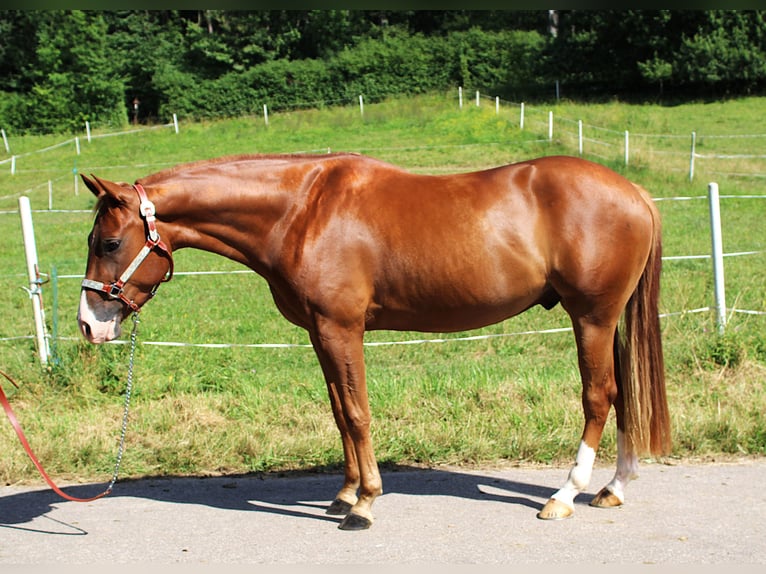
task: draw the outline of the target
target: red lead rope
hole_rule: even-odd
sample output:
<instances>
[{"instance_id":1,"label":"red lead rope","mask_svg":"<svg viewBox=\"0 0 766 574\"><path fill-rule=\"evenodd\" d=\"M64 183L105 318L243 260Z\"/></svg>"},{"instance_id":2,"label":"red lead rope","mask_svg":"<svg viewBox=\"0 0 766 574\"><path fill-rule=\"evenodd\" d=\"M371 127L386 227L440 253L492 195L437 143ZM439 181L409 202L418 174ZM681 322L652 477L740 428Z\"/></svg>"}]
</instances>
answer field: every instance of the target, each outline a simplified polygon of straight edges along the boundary
<instances>
[{"instance_id":1,"label":"red lead rope","mask_svg":"<svg viewBox=\"0 0 766 574\"><path fill-rule=\"evenodd\" d=\"M101 494L88 498L77 498L64 493L52 480L45 471L37 458L34 454L24 434L12 408L0 384L0 401L23 447L38 470L49 486L58 494L65 499L76 502L88 502L96 500L105 496L111 492L117 480L124 450L133 380L133 370L139 320L137 311L133 316L133 326L130 336L130 350L124 406L120 438L114 471L111 481ZM18 384L4 371L0 370L0 374L8 380L14 387L19 388Z\"/></svg>"},{"instance_id":2,"label":"red lead rope","mask_svg":"<svg viewBox=\"0 0 766 574\"><path fill-rule=\"evenodd\" d=\"M79 498L71 496L62 491L50 478L33 452L26 438L11 406L0 384L0 401L23 447L38 470L49 486L59 495L68 500L76 502L89 502L101 498L110 493L112 489L112 484L103 492L96 496L88 498ZM18 389L18 384L6 373L0 370L0 374L5 378Z\"/></svg>"}]
</instances>

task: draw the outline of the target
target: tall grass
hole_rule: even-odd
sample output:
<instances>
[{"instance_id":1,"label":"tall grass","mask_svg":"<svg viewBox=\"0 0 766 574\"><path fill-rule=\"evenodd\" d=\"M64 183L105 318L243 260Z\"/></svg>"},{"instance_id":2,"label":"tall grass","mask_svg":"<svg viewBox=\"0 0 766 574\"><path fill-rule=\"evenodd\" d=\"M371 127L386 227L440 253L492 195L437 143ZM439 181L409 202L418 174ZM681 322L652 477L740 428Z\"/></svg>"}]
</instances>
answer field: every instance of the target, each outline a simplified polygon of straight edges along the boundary
<instances>
[{"instance_id":1,"label":"tall grass","mask_svg":"<svg viewBox=\"0 0 766 574\"><path fill-rule=\"evenodd\" d=\"M32 198L37 242L41 269L74 276L83 274L93 198L81 185L75 195L73 170L127 182L176 163L235 153L345 150L366 153L425 174L484 168L541 155L578 152L571 144L577 120L603 129L593 139L616 141L612 146L589 141L584 153L647 187L658 198L705 195L706 182L716 180L725 195L762 194L761 178L726 175L728 166L700 159L694 181L688 181L688 133L696 129L710 154L720 147L728 154L752 154L766 143L757 139L714 139L711 135L752 133L753 126L742 117L761 117L766 100L755 98L719 104L691 104L677 107L559 104L552 109L558 121L553 142L547 141L547 109L528 107L528 122L523 132L518 128L518 108L458 107L452 95L437 94L365 106L364 118L355 107L272 114L267 128L260 117L182 125L178 135L169 127L81 143L81 155L76 157L73 145L18 158L16 175L0 171L0 211L14 209L21 192ZM310 347L262 348L247 345L270 343L308 344L306 333L284 320L273 305L265 282L254 274L186 276L178 274L141 313L139 342L234 343L227 349L138 345L135 389L122 476L231 472L338 466L343 457L316 359ZM570 326L562 309L537 309L470 334L504 335L476 341L460 341L461 333L445 336L451 343L368 346L366 352L377 455L382 462L409 464L492 464L500 461L556 463L573 459L582 427L579 380L572 333L520 334L529 331ZM51 474L78 481L108 476L113 466L127 364L127 345L90 346L79 338L75 323L80 281L62 277L58 282L58 307L52 309L52 284L43 285L49 326L57 318L56 360L46 369L40 368L32 339L0 341L0 366L23 384L11 399L32 443ZM763 316L733 313L725 334L718 335L712 312L666 316L663 325L676 458L766 454L766 340ZM32 334L31 305L23 289L25 265L18 216L4 213L0 217L1 338ZM660 202L666 255L706 254L711 250L705 199ZM714 305L709 260L665 262L661 312L672 313ZM766 200L728 199L722 204L725 252L766 250ZM766 311L764 254L726 259L727 298L741 309ZM0 479L7 482L35 479L35 471L22 452L9 425L0 424ZM239 265L218 256L189 250L176 253L176 271L241 270ZM65 137L10 138L13 152L19 154L55 144ZM625 128L636 134L679 135L673 138L635 137L630 165L624 166L620 139ZM401 341L436 337L413 333L372 332L367 342ZM53 180L54 208L86 210L82 213L46 213L48 180ZM605 461L614 455L614 430L609 425L600 455ZM739 160L735 171L766 172L755 160Z\"/></svg>"}]
</instances>

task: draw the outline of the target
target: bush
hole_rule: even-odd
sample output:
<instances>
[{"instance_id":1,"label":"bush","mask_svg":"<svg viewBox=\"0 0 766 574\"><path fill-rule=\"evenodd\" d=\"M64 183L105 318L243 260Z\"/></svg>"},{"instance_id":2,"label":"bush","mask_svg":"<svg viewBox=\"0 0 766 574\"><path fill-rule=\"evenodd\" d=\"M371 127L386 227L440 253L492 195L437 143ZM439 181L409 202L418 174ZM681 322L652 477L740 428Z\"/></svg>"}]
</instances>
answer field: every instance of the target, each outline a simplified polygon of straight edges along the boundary
<instances>
[{"instance_id":1,"label":"bush","mask_svg":"<svg viewBox=\"0 0 766 574\"><path fill-rule=\"evenodd\" d=\"M51 74L45 81L35 86L29 94L3 93L3 100L0 104L0 124L7 130L13 130L19 134L30 133L83 132L87 120L92 127L104 126L121 127L128 124L127 109L123 101L124 89L121 82L97 81L90 78L87 82L62 74Z\"/></svg>"},{"instance_id":2,"label":"bush","mask_svg":"<svg viewBox=\"0 0 766 574\"><path fill-rule=\"evenodd\" d=\"M28 109L25 98L19 94L13 93L3 92L0 98L0 124L7 132L11 127L19 131L23 131L28 115Z\"/></svg>"},{"instance_id":3,"label":"bush","mask_svg":"<svg viewBox=\"0 0 766 574\"><path fill-rule=\"evenodd\" d=\"M420 34L412 36L400 31L392 31L380 39L369 39L358 44L352 49L343 50L329 64L333 76L338 83L339 96L344 99L350 99L362 93L369 101L378 101L388 96L404 93L421 93L447 87L454 79L454 59L448 48L448 40L442 37L426 38Z\"/></svg>"},{"instance_id":4,"label":"bush","mask_svg":"<svg viewBox=\"0 0 766 574\"><path fill-rule=\"evenodd\" d=\"M327 60L273 60L255 66L243 72L232 72L215 79L203 81L191 73L167 65L154 76L154 85L161 95L160 116L167 117L175 113L183 116L199 118L230 117L260 113L264 103L272 110L319 106L327 102L351 102L361 94L369 103L404 93L418 94L459 85L469 85L501 95L534 82L536 71L544 46L544 40L537 32L485 32L478 29L443 36L427 37L420 34L411 35L394 27L381 38L363 40L351 48L346 48Z\"/></svg>"},{"instance_id":5,"label":"bush","mask_svg":"<svg viewBox=\"0 0 766 574\"><path fill-rule=\"evenodd\" d=\"M452 80L464 86L472 86L501 95L507 96L511 93L526 89L539 83L542 75L542 58L547 41L538 32L528 32L514 31L490 33L475 29L464 32L453 33L448 39L456 52L455 57L460 63L458 74Z\"/></svg>"},{"instance_id":6,"label":"bush","mask_svg":"<svg viewBox=\"0 0 766 574\"><path fill-rule=\"evenodd\" d=\"M361 94L369 103L403 93L418 94L462 85L503 96L524 86L534 84L545 41L537 32L491 32L478 29L428 37L391 27L379 38L368 38L325 59L271 60L242 71L233 71L214 78L206 78L192 69L187 69L181 61L162 60L151 78L152 92L157 94L157 113L161 119L176 115L189 118L208 119L261 113L264 103L272 110L320 106L327 102L352 102ZM50 74L27 94L8 98L0 106L0 120L4 126L50 132L82 130L85 120L98 124L119 125L127 123L126 94L122 81L106 75L83 78L79 73L61 74Z\"/></svg>"},{"instance_id":7,"label":"bush","mask_svg":"<svg viewBox=\"0 0 766 574\"><path fill-rule=\"evenodd\" d=\"M267 62L253 68L242 75L247 88L251 90L257 99L256 106L261 106L265 103L274 110L298 107L318 106L325 102L338 99L337 89L330 70L324 61L308 59L295 61L279 60Z\"/></svg>"}]
</instances>

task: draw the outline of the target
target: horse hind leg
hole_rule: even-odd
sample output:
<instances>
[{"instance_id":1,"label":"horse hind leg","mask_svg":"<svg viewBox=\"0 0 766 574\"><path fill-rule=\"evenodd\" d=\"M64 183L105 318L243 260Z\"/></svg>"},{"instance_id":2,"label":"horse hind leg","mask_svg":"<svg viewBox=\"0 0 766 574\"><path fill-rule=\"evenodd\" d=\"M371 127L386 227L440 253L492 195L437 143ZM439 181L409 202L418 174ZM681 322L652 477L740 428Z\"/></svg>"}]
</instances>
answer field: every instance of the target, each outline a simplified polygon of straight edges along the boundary
<instances>
[{"instance_id":1,"label":"horse hind leg","mask_svg":"<svg viewBox=\"0 0 766 574\"><path fill-rule=\"evenodd\" d=\"M573 321L578 351L578 361L583 384L582 401L585 421L583 433L575 462L563 487L554 493L538 514L538 518L546 520L558 520L567 518L574 514L574 499L578 494L586 489L590 481L598 447L610 409L617 396L617 386L615 378L612 350L617 320L602 323L580 318Z\"/></svg>"},{"instance_id":2,"label":"horse hind leg","mask_svg":"<svg viewBox=\"0 0 766 574\"><path fill-rule=\"evenodd\" d=\"M622 506L625 499L624 494L624 490L628 483L638 477L638 458L636 454L627 450L624 432L618 428L617 437L617 446L618 452L616 470L614 477L606 486L602 488L590 502L590 506L601 508L616 508Z\"/></svg>"},{"instance_id":3,"label":"horse hind leg","mask_svg":"<svg viewBox=\"0 0 766 574\"><path fill-rule=\"evenodd\" d=\"M618 395L615 401L615 407L617 427L617 461L615 474L611 481L597 493L590 503L591 506L599 508L614 508L622 506L625 500L624 491L628 483L638 477L638 457L633 449L629 448L624 431L625 427L624 406L622 392L618 389ZM615 338L615 363L619 363L617 343Z\"/></svg>"}]
</instances>

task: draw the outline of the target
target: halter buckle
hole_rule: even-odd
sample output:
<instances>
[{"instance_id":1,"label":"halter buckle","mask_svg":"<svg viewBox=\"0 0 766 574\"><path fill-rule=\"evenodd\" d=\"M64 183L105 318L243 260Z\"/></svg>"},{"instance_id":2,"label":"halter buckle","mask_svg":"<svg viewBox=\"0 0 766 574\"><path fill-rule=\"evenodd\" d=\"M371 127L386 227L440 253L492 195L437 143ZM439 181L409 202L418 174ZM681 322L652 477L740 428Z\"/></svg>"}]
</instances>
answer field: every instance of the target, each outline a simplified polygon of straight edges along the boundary
<instances>
[{"instance_id":1,"label":"halter buckle","mask_svg":"<svg viewBox=\"0 0 766 574\"><path fill-rule=\"evenodd\" d=\"M156 212L155 205L149 200L144 196L140 204L139 209L141 213L145 217L153 217Z\"/></svg>"},{"instance_id":2,"label":"halter buckle","mask_svg":"<svg viewBox=\"0 0 766 574\"><path fill-rule=\"evenodd\" d=\"M113 298L119 298L123 291L122 286L117 283L112 283L108 285L107 294Z\"/></svg>"}]
</instances>

